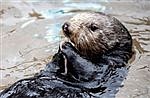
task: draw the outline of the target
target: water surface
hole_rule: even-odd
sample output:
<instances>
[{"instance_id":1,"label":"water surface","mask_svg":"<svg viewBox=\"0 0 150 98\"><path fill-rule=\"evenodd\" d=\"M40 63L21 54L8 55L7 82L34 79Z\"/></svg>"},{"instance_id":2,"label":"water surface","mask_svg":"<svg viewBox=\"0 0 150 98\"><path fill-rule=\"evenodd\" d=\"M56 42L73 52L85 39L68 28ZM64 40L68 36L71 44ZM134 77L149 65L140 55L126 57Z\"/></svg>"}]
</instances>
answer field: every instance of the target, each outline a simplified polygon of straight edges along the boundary
<instances>
[{"instance_id":1,"label":"water surface","mask_svg":"<svg viewBox=\"0 0 150 98\"><path fill-rule=\"evenodd\" d=\"M1 64L0 69L1 75L0 88L1 90L5 88L9 85L20 79L32 76L40 70L44 68L45 64L49 62L53 54L56 53L60 42L62 40L63 36L60 31L61 31L61 27L63 23L75 14L84 11L90 11L88 10L96 11L100 11L112 15L117 18L127 27L131 34L133 38L133 44L135 54L131 60L130 59L131 67L127 78L124 82L123 86L120 90L117 96L119 98L150 98L150 1L146 0L111 0L83 0L50 0L52 1L46 0L4 0L1 2L0 15L0 21L1 35L0 33L1 40L0 44L1 54L0 52L1 58L0 57Z\"/></svg>"}]
</instances>

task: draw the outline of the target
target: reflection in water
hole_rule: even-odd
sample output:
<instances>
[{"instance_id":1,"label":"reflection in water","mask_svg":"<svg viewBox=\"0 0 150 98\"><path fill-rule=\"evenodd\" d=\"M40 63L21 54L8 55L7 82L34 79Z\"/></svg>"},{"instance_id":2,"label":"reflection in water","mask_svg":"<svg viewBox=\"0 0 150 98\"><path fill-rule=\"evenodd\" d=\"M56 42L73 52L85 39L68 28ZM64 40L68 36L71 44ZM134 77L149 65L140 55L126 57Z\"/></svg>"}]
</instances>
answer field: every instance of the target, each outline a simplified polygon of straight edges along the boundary
<instances>
[{"instance_id":1,"label":"reflection in water","mask_svg":"<svg viewBox=\"0 0 150 98\"><path fill-rule=\"evenodd\" d=\"M103 6L99 3L100 4L92 3L68 3L63 5L66 6L70 8L72 8L78 10L78 9L81 10L87 10L90 9L88 10L99 11L104 12L106 8L107 7Z\"/></svg>"},{"instance_id":2,"label":"reflection in water","mask_svg":"<svg viewBox=\"0 0 150 98\"><path fill-rule=\"evenodd\" d=\"M61 24L57 23L59 24L52 24L46 27L46 29L48 29L46 33L46 36L44 38L49 42L58 42L59 41L60 43L61 37L60 32L61 28Z\"/></svg>"},{"instance_id":3,"label":"reflection in water","mask_svg":"<svg viewBox=\"0 0 150 98\"><path fill-rule=\"evenodd\" d=\"M29 13L29 16L32 17L36 17L38 19L44 19L44 17L42 17L42 14L37 13L34 9L32 13Z\"/></svg>"},{"instance_id":4,"label":"reflection in water","mask_svg":"<svg viewBox=\"0 0 150 98\"><path fill-rule=\"evenodd\" d=\"M52 19L64 17L68 15L73 15L70 13L65 13L67 12L67 8L62 8L64 9L61 8L59 9L55 9L45 10L41 12L44 17Z\"/></svg>"},{"instance_id":5,"label":"reflection in water","mask_svg":"<svg viewBox=\"0 0 150 98\"><path fill-rule=\"evenodd\" d=\"M34 20L30 20L28 21L23 24L22 24L21 28L23 28L36 21Z\"/></svg>"},{"instance_id":6,"label":"reflection in water","mask_svg":"<svg viewBox=\"0 0 150 98\"><path fill-rule=\"evenodd\" d=\"M141 46L139 42L135 39L133 39L133 43L134 43L136 49L138 50L140 54L143 54L145 52L150 52L145 50L141 47Z\"/></svg>"},{"instance_id":7,"label":"reflection in water","mask_svg":"<svg viewBox=\"0 0 150 98\"><path fill-rule=\"evenodd\" d=\"M9 2L2 2L2 8L0 11L0 16L1 24L0 26L2 31L1 36L2 40L1 44L3 45L1 54L1 63L0 72L2 73L1 78L0 85L0 89L4 89L15 81L22 78L31 76L38 71L44 67L47 62L49 62L51 57L57 50L62 37L64 37L60 33L62 23L76 13L83 11L93 10L94 11L100 11L108 13L113 15L122 21L129 30L133 38L133 42L136 54L130 70L128 78L126 83L127 87L125 86L121 92L126 92L124 93L120 93L120 98L125 95L125 98L129 98L136 97L136 95L140 95L139 92L146 93L147 89L150 91L149 88L150 83L149 82L150 77L148 73L150 69L150 59L149 61L150 53L150 28L150 11L149 13L150 7L150 2L146 0L138 1L140 0L131 0L130 2L121 0L115 0L114 2L110 0L102 0L99 2L96 0L80 0L82 1L76 0L54 0L48 1L50 0L45 0L41 1L41 0L24 1L16 2L20 0L15 1L7 0ZM143 98L148 98L145 94ZM142 86L136 86L142 84ZM6 81L9 79L11 81Z\"/></svg>"}]
</instances>

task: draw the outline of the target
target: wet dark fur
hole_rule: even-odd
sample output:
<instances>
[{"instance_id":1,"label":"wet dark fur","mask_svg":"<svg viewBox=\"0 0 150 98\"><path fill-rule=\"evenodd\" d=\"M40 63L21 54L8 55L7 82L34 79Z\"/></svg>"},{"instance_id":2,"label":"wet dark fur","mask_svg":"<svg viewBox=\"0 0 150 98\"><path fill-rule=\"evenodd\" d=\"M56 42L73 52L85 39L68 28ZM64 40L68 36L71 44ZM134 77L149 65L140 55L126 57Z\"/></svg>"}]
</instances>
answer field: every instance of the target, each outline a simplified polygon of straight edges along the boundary
<instances>
[{"instance_id":1,"label":"wet dark fur","mask_svg":"<svg viewBox=\"0 0 150 98\"><path fill-rule=\"evenodd\" d=\"M124 32L127 36L118 42L114 44L113 48L106 50L103 52L96 52L100 54L94 55L84 55L85 52L82 53L78 47L74 46L70 43L69 42L65 42L60 48L58 52L54 56L52 60L48 65L47 63L45 70L43 70L32 78L24 79L21 80L13 84L13 85L1 92L0 97L1 98L61 98L96 98L114 98L116 93L118 92L117 88L120 87L121 83L124 79L127 73L127 67L126 65L128 61L132 54L132 40L130 35L125 27L117 20L117 25L121 27L121 29L118 28L116 31L117 32L123 28ZM67 74L62 74L65 70L65 64L64 66L65 60L63 59L67 59L67 67L68 71ZM76 46L75 40L71 40ZM96 13L96 15L100 14L101 15L103 13Z\"/></svg>"}]
</instances>

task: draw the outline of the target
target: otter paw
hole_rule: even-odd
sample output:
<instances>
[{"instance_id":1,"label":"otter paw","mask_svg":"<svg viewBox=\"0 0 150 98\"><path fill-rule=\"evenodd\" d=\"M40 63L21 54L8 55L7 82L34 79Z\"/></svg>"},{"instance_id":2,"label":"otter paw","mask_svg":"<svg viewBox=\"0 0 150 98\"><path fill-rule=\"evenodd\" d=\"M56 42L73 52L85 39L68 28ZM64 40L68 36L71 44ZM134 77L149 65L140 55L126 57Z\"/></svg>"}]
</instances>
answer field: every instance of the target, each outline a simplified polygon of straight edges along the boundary
<instances>
[{"instance_id":1,"label":"otter paw","mask_svg":"<svg viewBox=\"0 0 150 98\"><path fill-rule=\"evenodd\" d=\"M67 49L74 51L76 50L70 42L61 42L60 46L60 50L65 50L63 49L67 50L65 49L69 50Z\"/></svg>"},{"instance_id":2,"label":"otter paw","mask_svg":"<svg viewBox=\"0 0 150 98\"><path fill-rule=\"evenodd\" d=\"M60 46L60 48L61 52L68 58L76 57L74 56L78 53L75 52L76 50L71 43L67 42L66 42L64 43Z\"/></svg>"},{"instance_id":3,"label":"otter paw","mask_svg":"<svg viewBox=\"0 0 150 98\"><path fill-rule=\"evenodd\" d=\"M62 46L63 49L68 49L72 47L73 47L71 43L67 42L65 42Z\"/></svg>"}]
</instances>

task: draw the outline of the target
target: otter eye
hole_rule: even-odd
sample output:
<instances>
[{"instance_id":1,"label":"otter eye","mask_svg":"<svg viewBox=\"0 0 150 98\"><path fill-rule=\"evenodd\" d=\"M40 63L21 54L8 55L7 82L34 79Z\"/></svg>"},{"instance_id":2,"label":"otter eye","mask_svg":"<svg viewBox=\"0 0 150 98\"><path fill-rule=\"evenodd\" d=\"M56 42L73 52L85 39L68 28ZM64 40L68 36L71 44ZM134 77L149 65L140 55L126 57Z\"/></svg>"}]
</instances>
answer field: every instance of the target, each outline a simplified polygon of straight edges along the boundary
<instances>
[{"instance_id":1,"label":"otter eye","mask_svg":"<svg viewBox=\"0 0 150 98\"><path fill-rule=\"evenodd\" d=\"M97 25L93 24L92 25L91 23L90 28L93 32L98 29L99 29Z\"/></svg>"}]
</instances>

